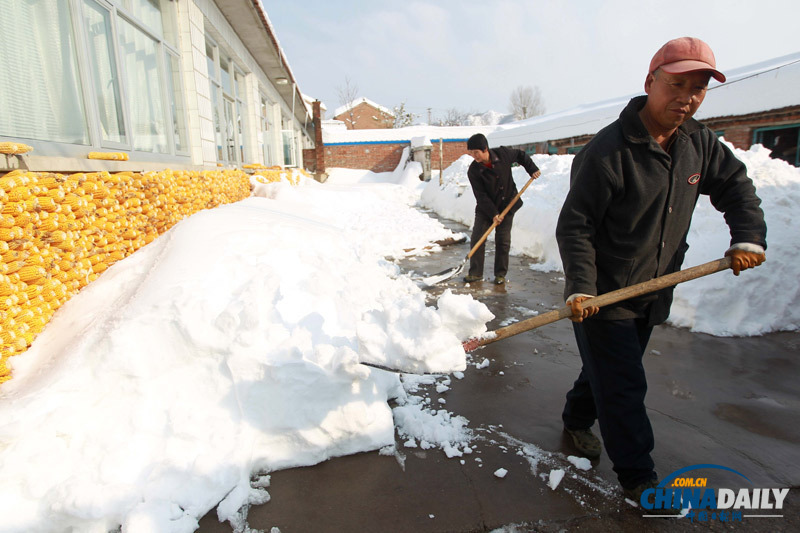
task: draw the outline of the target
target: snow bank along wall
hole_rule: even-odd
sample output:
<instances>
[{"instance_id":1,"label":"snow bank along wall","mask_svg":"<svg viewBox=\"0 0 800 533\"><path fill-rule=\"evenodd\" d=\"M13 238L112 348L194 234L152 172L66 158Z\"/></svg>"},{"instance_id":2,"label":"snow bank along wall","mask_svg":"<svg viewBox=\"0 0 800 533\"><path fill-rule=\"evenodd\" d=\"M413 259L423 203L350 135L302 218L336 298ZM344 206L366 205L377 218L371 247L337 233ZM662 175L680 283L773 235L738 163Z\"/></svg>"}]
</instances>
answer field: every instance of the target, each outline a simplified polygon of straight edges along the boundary
<instances>
[{"instance_id":1,"label":"snow bank along wall","mask_svg":"<svg viewBox=\"0 0 800 533\"><path fill-rule=\"evenodd\" d=\"M8 358L24 352L60 306L115 262L128 256L165 232L180 220L198 211L237 201L250 195L249 176L241 170L197 171L166 171L140 173L128 172L111 173L107 172L64 174L15 170L0 177L0 383L10 379L10 372L6 365ZM268 179L280 180L280 171L258 171Z\"/></svg>"}]
</instances>

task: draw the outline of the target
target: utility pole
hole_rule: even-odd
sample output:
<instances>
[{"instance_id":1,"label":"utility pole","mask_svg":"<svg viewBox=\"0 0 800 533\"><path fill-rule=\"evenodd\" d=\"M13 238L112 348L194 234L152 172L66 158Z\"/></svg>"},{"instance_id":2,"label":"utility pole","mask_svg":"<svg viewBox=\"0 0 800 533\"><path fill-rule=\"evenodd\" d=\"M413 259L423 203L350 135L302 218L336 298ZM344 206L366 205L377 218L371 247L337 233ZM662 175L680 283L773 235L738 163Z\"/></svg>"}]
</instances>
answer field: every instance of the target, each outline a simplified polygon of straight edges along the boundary
<instances>
[{"instance_id":1,"label":"utility pole","mask_svg":"<svg viewBox=\"0 0 800 533\"><path fill-rule=\"evenodd\" d=\"M427 108L427 122L429 126L431 123L432 118L431 117L431 107Z\"/></svg>"}]
</instances>

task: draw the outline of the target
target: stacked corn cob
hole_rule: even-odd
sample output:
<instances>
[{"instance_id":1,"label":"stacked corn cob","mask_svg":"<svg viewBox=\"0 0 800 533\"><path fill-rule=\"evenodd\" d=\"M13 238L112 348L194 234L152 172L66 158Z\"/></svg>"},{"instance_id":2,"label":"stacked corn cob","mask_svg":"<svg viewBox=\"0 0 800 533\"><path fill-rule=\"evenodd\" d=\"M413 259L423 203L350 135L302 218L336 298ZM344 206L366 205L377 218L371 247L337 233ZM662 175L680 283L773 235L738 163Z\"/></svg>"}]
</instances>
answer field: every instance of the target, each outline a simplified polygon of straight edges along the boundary
<instances>
[{"instance_id":1,"label":"stacked corn cob","mask_svg":"<svg viewBox=\"0 0 800 533\"><path fill-rule=\"evenodd\" d=\"M35 173L17 170L0 177L0 383L11 377L6 364L9 357L24 352L60 306L115 262L128 256L166 231L181 219L201 210L237 201L250 195L248 176L241 170L174 172L170 170L142 173L123 172L112 174L107 172L71 174Z\"/></svg>"}]
</instances>

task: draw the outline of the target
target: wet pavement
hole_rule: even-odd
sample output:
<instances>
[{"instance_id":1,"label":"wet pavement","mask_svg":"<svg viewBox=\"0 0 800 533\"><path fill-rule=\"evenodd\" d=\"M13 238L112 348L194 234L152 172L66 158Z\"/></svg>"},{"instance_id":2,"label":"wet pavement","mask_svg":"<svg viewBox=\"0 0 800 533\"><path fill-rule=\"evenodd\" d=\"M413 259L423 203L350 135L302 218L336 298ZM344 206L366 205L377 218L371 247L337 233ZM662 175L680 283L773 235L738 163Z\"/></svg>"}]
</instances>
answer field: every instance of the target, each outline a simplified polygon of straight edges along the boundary
<instances>
[{"instance_id":1,"label":"wet pavement","mask_svg":"<svg viewBox=\"0 0 800 533\"><path fill-rule=\"evenodd\" d=\"M269 489L272 501L249 509L247 523L251 529L268 531L275 526L282 532L484 532L506 526L506 531L624 531L800 531L800 333L784 332L749 338L720 338L665 326L655 328L645 358L649 387L646 402L657 442L652 456L662 477L684 467L703 464L721 465L748 477L750 485L736 474L718 469L704 469L688 475L707 478L709 488L791 488L782 510L745 511L743 515L773 514L781 517L707 516L705 520L643 517L641 511L623 500L605 451L588 472L577 468L567 457L577 453L563 432L560 416L565 397L581 366L568 319L485 346L473 353L463 379L452 379L450 389L440 395L433 384L423 392L435 402L444 397L446 411L465 417L475 434L473 453L449 459L441 449L405 448L398 438L396 455L380 455L377 451L333 459L314 466L273 472ZM561 274L531 271L529 258L512 256L507 285L498 287L487 281L466 286L459 277L430 289L431 303L445 289L472 294L496 315L489 330L563 305ZM470 249L465 242L426 256L403 260L400 266L419 275L432 274L459 263ZM200 521L199 532L231 532L231 525L218 523L214 509ZM566 474L554 491L548 484L551 471L564 470ZM486 267L493 263L493 243L488 244ZM502 479L493 474L501 467L509 472ZM447 223L458 232L465 227Z\"/></svg>"}]
</instances>

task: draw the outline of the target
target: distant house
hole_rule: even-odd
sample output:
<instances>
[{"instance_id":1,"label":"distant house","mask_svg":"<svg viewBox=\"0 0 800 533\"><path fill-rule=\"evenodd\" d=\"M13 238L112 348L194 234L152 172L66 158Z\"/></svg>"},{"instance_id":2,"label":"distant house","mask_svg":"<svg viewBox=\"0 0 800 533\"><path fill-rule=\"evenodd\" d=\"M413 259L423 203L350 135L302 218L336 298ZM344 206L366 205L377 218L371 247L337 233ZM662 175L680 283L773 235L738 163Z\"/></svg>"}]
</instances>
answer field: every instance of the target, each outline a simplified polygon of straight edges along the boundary
<instances>
[{"instance_id":1,"label":"distant house","mask_svg":"<svg viewBox=\"0 0 800 533\"><path fill-rule=\"evenodd\" d=\"M718 134L738 148L748 150L753 144L761 144L772 151L772 157L782 159L795 166L800 166L800 90L800 52L736 69L726 70L727 82L720 84L712 81L704 102L694 117ZM583 105L563 111L526 119L506 128L497 130L488 135L490 146L506 145L521 148L530 153L575 154L601 129L615 120L633 95Z\"/></svg>"},{"instance_id":2,"label":"distant house","mask_svg":"<svg viewBox=\"0 0 800 533\"><path fill-rule=\"evenodd\" d=\"M333 119L341 121L345 123L347 129L384 129L393 127L395 115L391 110L376 103L366 98L361 97L335 110Z\"/></svg>"}]
</instances>

